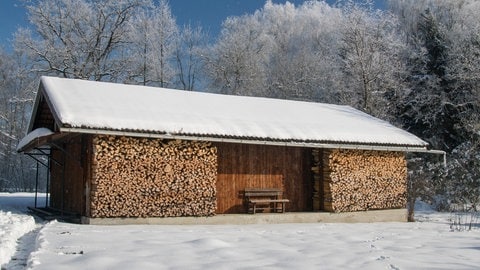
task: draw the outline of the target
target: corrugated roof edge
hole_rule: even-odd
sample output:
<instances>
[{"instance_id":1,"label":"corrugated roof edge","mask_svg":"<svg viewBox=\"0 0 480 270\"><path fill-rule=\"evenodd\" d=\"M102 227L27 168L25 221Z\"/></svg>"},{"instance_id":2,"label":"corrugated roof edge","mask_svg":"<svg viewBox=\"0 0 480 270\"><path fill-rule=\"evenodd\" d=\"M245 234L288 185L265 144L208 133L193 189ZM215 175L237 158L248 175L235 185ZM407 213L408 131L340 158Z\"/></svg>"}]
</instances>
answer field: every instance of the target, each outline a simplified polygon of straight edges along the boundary
<instances>
[{"instance_id":1,"label":"corrugated roof edge","mask_svg":"<svg viewBox=\"0 0 480 270\"><path fill-rule=\"evenodd\" d=\"M205 141L217 142L240 143L263 145L292 146L295 147L322 148L347 149L372 150L385 151L418 152L423 152L427 150L427 145L415 145L393 144L384 144L363 142L350 142L328 141L312 141L290 140L279 140L268 138L246 137L239 137L223 136L203 134L174 134L147 132L120 130L97 129L83 128L74 128L64 127L59 130L63 132L91 134L105 135L124 136L147 138L174 139Z\"/></svg>"}]
</instances>

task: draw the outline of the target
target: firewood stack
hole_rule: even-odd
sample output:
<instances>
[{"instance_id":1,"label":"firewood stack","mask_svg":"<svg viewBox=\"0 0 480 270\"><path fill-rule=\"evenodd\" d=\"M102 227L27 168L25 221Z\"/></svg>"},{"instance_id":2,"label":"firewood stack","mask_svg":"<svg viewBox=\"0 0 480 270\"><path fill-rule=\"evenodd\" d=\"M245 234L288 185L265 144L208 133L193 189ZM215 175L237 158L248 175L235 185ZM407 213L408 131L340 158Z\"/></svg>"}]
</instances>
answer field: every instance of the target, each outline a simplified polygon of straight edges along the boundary
<instances>
[{"instance_id":1,"label":"firewood stack","mask_svg":"<svg viewBox=\"0 0 480 270\"><path fill-rule=\"evenodd\" d=\"M215 214L216 205L217 150L209 142L181 141L177 140L171 141L156 139L110 136L95 136L92 179L91 186L91 217L166 217L189 216L210 216Z\"/></svg>"},{"instance_id":2,"label":"firewood stack","mask_svg":"<svg viewBox=\"0 0 480 270\"><path fill-rule=\"evenodd\" d=\"M406 207L407 170L406 161L403 153L399 152L375 151L347 150L323 150L323 162L322 166L324 179L322 188L324 197L323 206L324 210L328 211L339 212L360 211L374 209L387 209L402 208Z\"/></svg>"}]
</instances>

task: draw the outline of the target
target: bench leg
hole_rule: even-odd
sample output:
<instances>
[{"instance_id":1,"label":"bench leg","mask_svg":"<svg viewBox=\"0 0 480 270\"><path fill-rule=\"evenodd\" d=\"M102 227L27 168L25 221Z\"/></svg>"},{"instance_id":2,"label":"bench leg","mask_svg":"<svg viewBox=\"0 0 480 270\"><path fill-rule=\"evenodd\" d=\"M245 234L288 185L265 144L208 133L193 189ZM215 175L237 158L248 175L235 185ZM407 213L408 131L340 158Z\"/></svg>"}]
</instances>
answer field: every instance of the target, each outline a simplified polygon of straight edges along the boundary
<instances>
[{"instance_id":1,"label":"bench leg","mask_svg":"<svg viewBox=\"0 0 480 270\"><path fill-rule=\"evenodd\" d=\"M274 206L274 212L279 213L285 213L285 202L275 202L274 204L275 208ZM279 203L281 207L280 208L278 207L279 205Z\"/></svg>"},{"instance_id":2,"label":"bench leg","mask_svg":"<svg viewBox=\"0 0 480 270\"><path fill-rule=\"evenodd\" d=\"M274 213L285 213L285 202L275 202L273 203L273 207L272 209ZM279 207L280 205L280 209Z\"/></svg>"},{"instance_id":3,"label":"bench leg","mask_svg":"<svg viewBox=\"0 0 480 270\"><path fill-rule=\"evenodd\" d=\"M277 203L281 205L280 209L279 207L278 209L277 204L275 208L276 212L285 213L285 202L279 202Z\"/></svg>"},{"instance_id":4,"label":"bench leg","mask_svg":"<svg viewBox=\"0 0 480 270\"><path fill-rule=\"evenodd\" d=\"M256 203L253 203L253 214L257 213L256 212Z\"/></svg>"}]
</instances>

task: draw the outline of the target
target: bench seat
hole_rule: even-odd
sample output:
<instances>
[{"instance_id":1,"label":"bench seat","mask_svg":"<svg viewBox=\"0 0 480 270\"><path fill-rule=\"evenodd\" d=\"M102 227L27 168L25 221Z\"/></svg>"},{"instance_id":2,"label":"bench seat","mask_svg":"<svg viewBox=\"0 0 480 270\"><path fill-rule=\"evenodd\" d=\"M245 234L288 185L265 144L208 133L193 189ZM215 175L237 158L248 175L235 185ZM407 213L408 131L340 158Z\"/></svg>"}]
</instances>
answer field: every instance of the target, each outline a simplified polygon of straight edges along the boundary
<instances>
[{"instance_id":1,"label":"bench seat","mask_svg":"<svg viewBox=\"0 0 480 270\"><path fill-rule=\"evenodd\" d=\"M268 210L271 212L281 213L285 213L285 205L290 200L281 198L283 193L280 189L272 188L266 188L264 189L256 188L254 189L245 189L245 200L247 204L247 212L254 214L257 213L257 210Z\"/></svg>"}]
</instances>

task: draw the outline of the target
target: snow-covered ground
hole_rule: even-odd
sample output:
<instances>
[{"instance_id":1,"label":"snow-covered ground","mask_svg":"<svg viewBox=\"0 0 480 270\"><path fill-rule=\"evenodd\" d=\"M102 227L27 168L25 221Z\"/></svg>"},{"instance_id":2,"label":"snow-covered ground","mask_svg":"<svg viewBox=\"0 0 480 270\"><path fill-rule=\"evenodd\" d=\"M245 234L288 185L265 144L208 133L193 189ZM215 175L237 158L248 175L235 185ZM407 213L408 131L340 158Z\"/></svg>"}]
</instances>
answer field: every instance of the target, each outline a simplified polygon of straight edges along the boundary
<instances>
[{"instance_id":1,"label":"snow-covered ground","mask_svg":"<svg viewBox=\"0 0 480 270\"><path fill-rule=\"evenodd\" d=\"M34 219L32 216L25 214L27 206L34 205L34 195L30 193L15 193L11 194L5 193L0 193L0 265L3 266L10 261L16 252L17 243L17 239L28 233L36 228L36 224Z\"/></svg>"},{"instance_id":2,"label":"snow-covered ground","mask_svg":"<svg viewBox=\"0 0 480 270\"><path fill-rule=\"evenodd\" d=\"M19 250L30 250L27 262L27 269L208 269L245 269L249 268L266 269L478 269L480 265L480 227L475 227L469 231L450 230L449 214L439 213L419 208L416 223L327 224L223 225L183 225L179 226L161 225L99 226L70 224L55 221L37 225L34 241L22 238L17 247L13 244L20 235L36 228L32 218L18 210L29 201L33 204L32 194L10 194L0 193L1 263L5 269L24 269L20 264L7 263L12 254L17 254Z\"/></svg>"}]
</instances>

